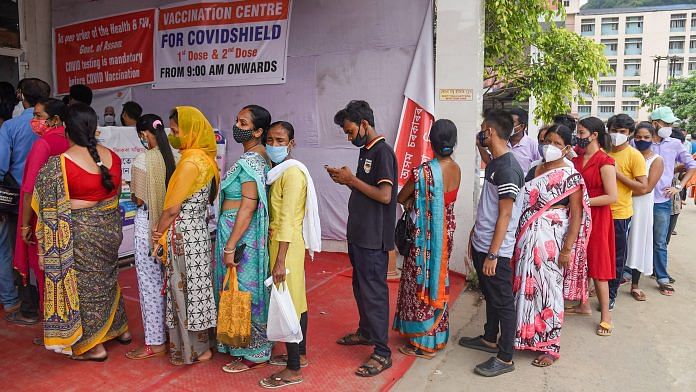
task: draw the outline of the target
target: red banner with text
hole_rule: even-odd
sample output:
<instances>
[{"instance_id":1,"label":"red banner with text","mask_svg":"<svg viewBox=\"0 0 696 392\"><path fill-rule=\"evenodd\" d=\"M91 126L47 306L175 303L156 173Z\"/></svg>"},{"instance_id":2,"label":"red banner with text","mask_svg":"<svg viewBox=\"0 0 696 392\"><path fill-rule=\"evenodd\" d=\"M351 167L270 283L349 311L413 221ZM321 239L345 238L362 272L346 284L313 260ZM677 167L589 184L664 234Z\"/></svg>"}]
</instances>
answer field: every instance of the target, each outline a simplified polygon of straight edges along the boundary
<instances>
[{"instance_id":1,"label":"red banner with text","mask_svg":"<svg viewBox=\"0 0 696 392\"><path fill-rule=\"evenodd\" d=\"M54 72L57 95L68 94L70 86L77 84L84 84L95 90L147 83L153 82L153 46L155 9L141 11L102 18L59 27L54 30Z\"/></svg>"},{"instance_id":2,"label":"red banner with text","mask_svg":"<svg viewBox=\"0 0 696 392\"><path fill-rule=\"evenodd\" d=\"M429 133L434 120L434 116L412 100L406 97L404 104L398 133L395 145L395 151L399 166L398 183L399 187L403 186L411 176L412 170L421 164L433 158L433 154L429 138Z\"/></svg>"}]
</instances>

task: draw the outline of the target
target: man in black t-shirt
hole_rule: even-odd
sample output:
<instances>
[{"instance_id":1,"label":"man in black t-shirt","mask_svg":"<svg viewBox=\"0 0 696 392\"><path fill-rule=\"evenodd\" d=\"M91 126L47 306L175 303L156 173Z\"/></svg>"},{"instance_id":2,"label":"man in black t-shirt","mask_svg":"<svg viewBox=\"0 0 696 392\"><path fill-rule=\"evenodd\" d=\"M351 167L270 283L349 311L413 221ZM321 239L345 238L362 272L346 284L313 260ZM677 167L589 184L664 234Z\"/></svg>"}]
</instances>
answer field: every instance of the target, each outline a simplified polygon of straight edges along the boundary
<instances>
[{"instance_id":1,"label":"man in black t-shirt","mask_svg":"<svg viewBox=\"0 0 696 392\"><path fill-rule=\"evenodd\" d=\"M360 318L357 332L348 334L336 342L343 345L375 345L374 352L368 361L358 368L355 374L365 377L373 376L392 366L391 352L387 344L389 324L389 296L387 284L388 252L394 248L394 232L396 217L397 190L396 183L397 162L393 149L374 129L374 115L368 103L364 101L352 101L334 116L334 122L341 127L353 145L360 148L360 154L356 175L346 166L339 169L326 167L332 179L337 183L351 188L347 229L348 250L353 270L353 290Z\"/></svg>"},{"instance_id":2,"label":"man in black t-shirt","mask_svg":"<svg viewBox=\"0 0 696 392\"><path fill-rule=\"evenodd\" d=\"M516 331L516 318L512 282L513 271L510 262L515 247L515 235L519 218L519 212L514 203L524 183L522 169L508 147L508 140L513 130L513 118L508 112L497 110L486 113L479 135L479 144L488 147L493 158L486 167L484 184L480 198L474 227L470 242L473 258L473 263L479 279L479 284L486 301L486 323L484 327L484 334L476 337L464 337L459 340L459 344L465 347L498 354L484 363L478 364L475 368L476 373L489 377L500 375L514 370L514 365L512 361L514 340Z\"/></svg>"}]
</instances>

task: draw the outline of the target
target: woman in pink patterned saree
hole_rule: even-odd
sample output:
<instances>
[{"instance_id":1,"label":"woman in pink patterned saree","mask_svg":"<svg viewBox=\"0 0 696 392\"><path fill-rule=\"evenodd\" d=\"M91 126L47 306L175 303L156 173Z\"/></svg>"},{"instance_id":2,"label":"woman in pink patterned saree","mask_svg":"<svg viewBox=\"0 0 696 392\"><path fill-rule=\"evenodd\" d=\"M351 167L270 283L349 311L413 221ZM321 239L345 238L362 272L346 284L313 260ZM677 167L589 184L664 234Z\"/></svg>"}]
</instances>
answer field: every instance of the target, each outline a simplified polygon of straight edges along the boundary
<instances>
[{"instance_id":1,"label":"woman in pink patterned saree","mask_svg":"<svg viewBox=\"0 0 696 392\"><path fill-rule=\"evenodd\" d=\"M579 300L586 296L587 274L586 243L591 228L590 213L587 194L582 177L573 167L567 165L562 158L571 151L572 132L564 125L553 125L547 132L540 148L543 162L528 171L525 185L516 202L522 212L516 237L516 245L512 260L514 275L513 286L517 315L516 349L538 351L542 353L531 363L536 366L543 367L552 365L559 357L561 329L564 315L564 299Z\"/></svg>"}]
</instances>

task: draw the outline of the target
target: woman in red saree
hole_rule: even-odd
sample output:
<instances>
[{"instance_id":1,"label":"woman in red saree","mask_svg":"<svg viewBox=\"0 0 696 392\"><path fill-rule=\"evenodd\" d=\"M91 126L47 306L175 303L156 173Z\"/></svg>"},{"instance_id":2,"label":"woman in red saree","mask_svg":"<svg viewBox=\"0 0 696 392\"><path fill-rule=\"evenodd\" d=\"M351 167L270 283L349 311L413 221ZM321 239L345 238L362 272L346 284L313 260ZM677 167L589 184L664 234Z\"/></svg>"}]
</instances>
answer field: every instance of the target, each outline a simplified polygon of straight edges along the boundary
<instances>
[{"instance_id":1,"label":"woman in red saree","mask_svg":"<svg viewBox=\"0 0 696 392\"><path fill-rule=\"evenodd\" d=\"M583 178L573 167L568 166L562 158L571 151L572 132L564 125L555 125L547 130L541 149L543 161L528 172L525 185L517 202L522 213L520 218L512 262L514 273L513 288L517 314L517 330L515 338L515 348L519 350L530 350L542 352L531 364L541 367L551 366L559 357L560 336L564 315L564 299L582 299L586 294L587 277L586 240L591 229L590 211Z\"/></svg>"}]
</instances>

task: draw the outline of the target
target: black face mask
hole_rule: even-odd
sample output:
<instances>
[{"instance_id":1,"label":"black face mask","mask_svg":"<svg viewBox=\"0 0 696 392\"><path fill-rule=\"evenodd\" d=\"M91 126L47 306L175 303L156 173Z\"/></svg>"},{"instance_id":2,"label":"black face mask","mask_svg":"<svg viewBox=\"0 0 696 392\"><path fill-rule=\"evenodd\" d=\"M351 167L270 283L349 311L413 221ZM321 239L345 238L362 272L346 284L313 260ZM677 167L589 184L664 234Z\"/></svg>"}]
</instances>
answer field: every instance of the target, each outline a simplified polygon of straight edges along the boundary
<instances>
[{"instance_id":1,"label":"black face mask","mask_svg":"<svg viewBox=\"0 0 696 392\"><path fill-rule=\"evenodd\" d=\"M480 145L485 147L485 141L487 138L484 131L479 131L477 135L478 140Z\"/></svg>"},{"instance_id":2,"label":"black face mask","mask_svg":"<svg viewBox=\"0 0 696 392\"><path fill-rule=\"evenodd\" d=\"M242 129L236 126L236 125L237 124L233 125L233 137L236 142L240 144L244 143L252 139L253 137L253 130L248 130Z\"/></svg>"},{"instance_id":3,"label":"black face mask","mask_svg":"<svg viewBox=\"0 0 696 392\"><path fill-rule=\"evenodd\" d=\"M358 126L358 130L356 135L351 142L355 147L362 148L367 142L367 132L361 136L360 137L360 133L361 125L359 121Z\"/></svg>"}]
</instances>

